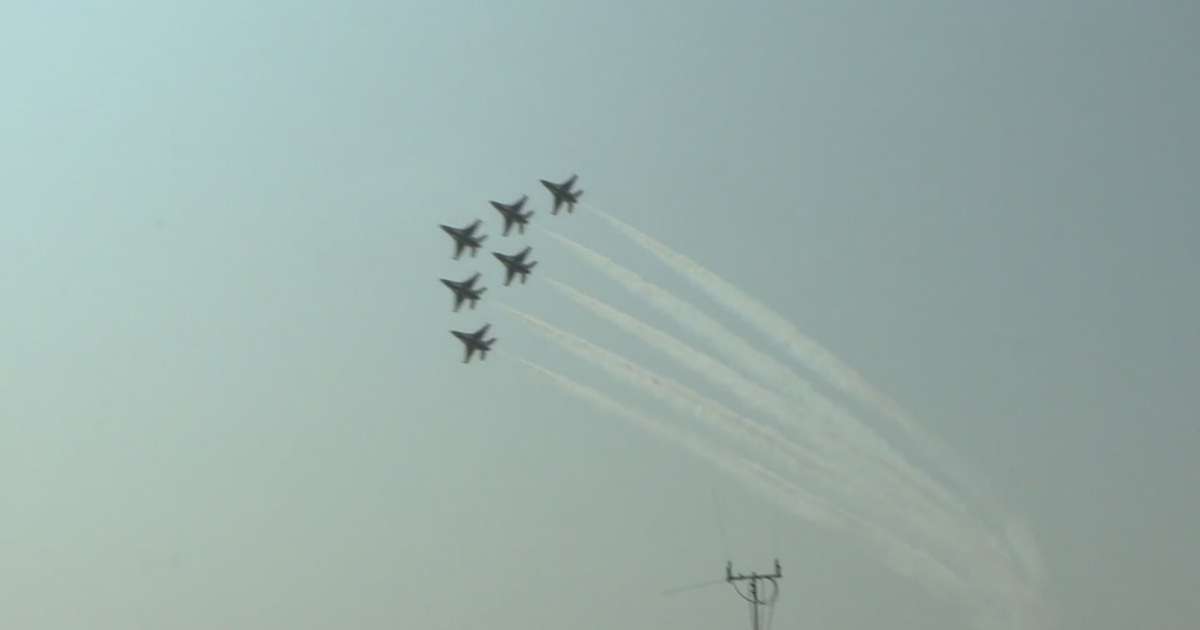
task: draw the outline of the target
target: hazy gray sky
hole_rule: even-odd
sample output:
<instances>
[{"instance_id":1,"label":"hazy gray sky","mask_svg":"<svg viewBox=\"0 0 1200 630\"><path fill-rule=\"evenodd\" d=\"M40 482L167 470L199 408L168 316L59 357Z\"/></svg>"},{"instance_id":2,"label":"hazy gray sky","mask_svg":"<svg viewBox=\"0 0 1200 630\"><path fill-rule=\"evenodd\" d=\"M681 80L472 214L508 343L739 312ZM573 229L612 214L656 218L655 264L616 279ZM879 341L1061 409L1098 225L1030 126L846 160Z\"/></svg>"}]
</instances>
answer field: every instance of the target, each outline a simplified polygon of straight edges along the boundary
<instances>
[{"instance_id":1,"label":"hazy gray sky","mask_svg":"<svg viewBox=\"0 0 1200 630\"><path fill-rule=\"evenodd\" d=\"M748 627L746 605L723 584L664 598L661 591L723 576L724 565L765 572L778 554L785 572L774 628L964 628L974 609L895 571L866 535L802 520L688 451L558 390L511 358L527 357L787 476L784 461L740 444L556 346L495 304L516 307L681 381L767 426L775 420L558 294L543 278L561 280L719 357L709 344L539 231L503 238L489 201L529 196L534 221L607 255L693 304L801 374L932 476L945 472L882 416L855 402L587 209L552 217L540 180L579 174L585 200L705 265L785 317L909 411L967 462L1006 511L979 518L997 536L1004 517L1027 519L1049 572L1043 599L1065 629L1197 628L1199 480L1200 277L1200 60L1198 11L1188 3L1087 3L515 2L6 2L0 8L0 627L17 630L398 628L511 630ZM479 217L489 238L478 258L455 261L438 223L465 224ZM499 287L500 265L490 254L528 245L540 263L526 286ZM460 279L478 269L489 291L477 310L454 313L441 277ZM490 321L502 352L466 366L452 329L471 330ZM878 490L918 513L881 478L850 502Z\"/></svg>"}]
</instances>

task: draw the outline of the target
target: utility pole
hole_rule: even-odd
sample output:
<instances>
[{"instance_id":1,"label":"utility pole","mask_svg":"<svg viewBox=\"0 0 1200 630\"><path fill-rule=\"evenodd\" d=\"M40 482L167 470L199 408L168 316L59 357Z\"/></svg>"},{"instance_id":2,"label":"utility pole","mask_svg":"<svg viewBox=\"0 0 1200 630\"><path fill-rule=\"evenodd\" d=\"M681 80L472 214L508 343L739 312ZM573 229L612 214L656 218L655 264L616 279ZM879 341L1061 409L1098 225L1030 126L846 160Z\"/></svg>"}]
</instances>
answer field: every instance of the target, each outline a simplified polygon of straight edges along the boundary
<instances>
[{"instance_id":1,"label":"utility pole","mask_svg":"<svg viewBox=\"0 0 1200 630\"><path fill-rule=\"evenodd\" d=\"M765 606L769 613L773 612L773 606L778 597L779 591L778 581L782 578L781 566L777 558L774 563L774 572L770 574L764 574L752 573L748 575L733 573L732 562L728 562L726 581L731 584L742 598L749 602L751 608L752 630L760 630L761 616L761 611ZM770 583L770 594L768 596L759 585L764 583ZM744 592L739 586L739 582L749 582L748 592ZM768 614L767 621L768 627L773 616Z\"/></svg>"}]
</instances>

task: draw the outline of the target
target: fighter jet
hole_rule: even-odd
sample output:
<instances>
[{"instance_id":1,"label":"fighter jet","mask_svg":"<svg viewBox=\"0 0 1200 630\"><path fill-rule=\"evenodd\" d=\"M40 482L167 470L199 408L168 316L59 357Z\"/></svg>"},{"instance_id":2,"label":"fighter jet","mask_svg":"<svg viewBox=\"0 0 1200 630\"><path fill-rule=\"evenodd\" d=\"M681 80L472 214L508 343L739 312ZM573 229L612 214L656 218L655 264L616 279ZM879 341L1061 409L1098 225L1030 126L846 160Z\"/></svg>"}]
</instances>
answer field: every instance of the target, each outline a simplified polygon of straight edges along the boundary
<instances>
[{"instance_id":1,"label":"fighter jet","mask_svg":"<svg viewBox=\"0 0 1200 630\"><path fill-rule=\"evenodd\" d=\"M582 190L572 192L571 189L577 179L577 175L573 174L570 178L561 184L557 184L543 179L539 181L552 193L554 200L554 204L552 214L555 215L559 212L560 207L565 201L569 213L573 212L573 207L578 201L583 192Z\"/></svg>"},{"instance_id":2,"label":"fighter jet","mask_svg":"<svg viewBox=\"0 0 1200 630\"><path fill-rule=\"evenodd\" d=\"M523 195L520 199L511 204L505 204L495 201L490 201L490 203L503 217L504 221L503 236L508 236L511 228L516 223L519 233L524 234L526 225L534 213L531 211L523 215L521 211L528 198L528 195Z\"/></svg>"},{"instance_id":3,"label":"fighter jet","mask_svg":"<svg viewBox=\"0 0 1200 630\"><path fill-rule=\"evenodd\" d=\"M475 332L471 333L451 330L453 335L463 342L465 349L465 353L463 363L469 363L471 358L477 350L480 354L480 360L486 360L487 353L491 350L491 345L497 341L496 337L486 341L484 337L490 327L490 322Z\"/></svg>"},{"instance_id":4,"label":"fighter jet","mask_svg":"<svg viewBox=\"0 0 1200 630\"><path fill-rule=\"evenodd\" d=\"M477 301L480 299L482 294L486 291L486 287L474 288L474 286L480 277L480 273L476 272L475 274L465 280L458 282L446 279L440 279L443 284L453 291L454 295L454 304L453 311L458 312L461 306L464 301L470 301L470 309L475 309Z\"/></svg>"},{"instance_id":5,"label":"fighter jet","mask_svg":"<svg viewBox=\"0 0 1200 630\"><path fill-rule=\"evenodd\" d=\"M520 274L522 284L526 284L527 276L537 264L536 261L528 263L524 262L532 248L528 246L517 254L509 255L493 252L494 256L503 263L506 269L506 278L504 285L509 286L515 274Z\"/></svg>"},{"instance_id":6,"label":"fighter jet","mask_svg":"<svg viewBox=\"0 0 1200 630\"><path fill-rule=\"evenodd\" d=\"M471 256L475 257L480 246L487 236L483 235L476 236L475 232L481 224L481 220L477 219L468 226L461 228L456 228L445 225L440 225L440 228L452 237L455 241L455 253L453 257L457 261L465 248L471 249Z\"/></svg>"}]
</instances>

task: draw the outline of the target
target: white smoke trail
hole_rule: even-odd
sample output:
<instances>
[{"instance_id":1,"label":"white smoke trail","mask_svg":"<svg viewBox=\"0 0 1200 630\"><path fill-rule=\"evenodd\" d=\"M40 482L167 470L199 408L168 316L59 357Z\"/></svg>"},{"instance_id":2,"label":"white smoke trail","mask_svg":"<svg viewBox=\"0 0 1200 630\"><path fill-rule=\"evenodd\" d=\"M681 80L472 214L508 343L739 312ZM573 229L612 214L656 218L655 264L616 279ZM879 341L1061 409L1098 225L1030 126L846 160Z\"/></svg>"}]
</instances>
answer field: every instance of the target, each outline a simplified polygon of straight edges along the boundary
<instances>
[{"instance_id":1,"label":"white smoke trail","mask_svg":"<svg viewBox=\"0 0 1200 630\"><path fill-rule=\"evenodd\" d=\"M502 305L496 305L541 331L563 347L654 394L681 410L692 413L715 424L741 438L748 438L760 446L785 456L798 472L811 473L810 468L816 468L826 476L818 479L827 487L832 485L827 467L808 453L772 431L734 413L714 402L705 399L684 386L646 370L621 357L524 313ZM965 582L942 561L936 560L927 553L906 542L890 547L889 562L902 573L928 581L940 575L942 588L948 588L952 583L959 591ZM842 508L846 522L858 528L871 540L900 540L884 528L859 516L852 516ZM857 497L852 490L842 489L840 493L848 503L856 503Z\"/></svg>"},{"instance_id":2,"label":"white smoke trail","mask_svg":"<svg viewBox=\"0 0 1200 630\"><path fill-rule=\"evenodd\" d=\"M914 467L850 414L827 399L814 389L800 376L768 355L760 352L694 306L602 255L546 228L540 229L589 263L692 330L697 336L707 339L721 352L748 371L789 390L817 414L830 420L835 428L847 434L847 438L874 452L894 472L906 477L958 513L964 519L970 519L967 510L949 491Z\"/></svg>"},{"instance_id":3,"label":"white smoke trail","mask_svg":"<svg viewBox=\"0 0 1200 630\"><path fill-rule=\"evenodd\" d=\"M716 465L795 514L818 525L847 525L881 548L889 565L900 574L916 579L931 590L943 595L972 599L969 586L953 571L932 557L898 539L885 530L854 516L753 463L731 455L722 455L692 435L672 427L663 421L631 408L591 388L523 359L516 359L565 391L634 422L643 428L685 448L698 457Z\"/></svg>"},{"instance_id":4,"label":"white smoke trail","mask_svg":"<svg viewBox=\"0 0 1200 630\"><path fill-rule=\"evenodd\" d=\"M1034 585L1041 587L1047 582L1047 571L1031 531L1028 523L1023 519L1014 519L1007 523L1005 529L1005 535L1021 567Z\"/></svg>"},{"instance_id":5,"label":"white smoke trail","mask_svg":"<svg viewBox=\"0 0 1200 630\"><path fill-rule=\"evenodd\" d=\"M838 451L844 456L863 455L851 444L835 445L815 427L812 420L796 413L783 398L749 381L720 362L673 337L613 307L586 295L554 279L543 277L545 281L567 297L636 336L646 343L661 350L715 384L727 387L747 404L773 416L781 422L799 425L818 448ZM955 527L930 517L946 510L936 499L909 485L896 494L885 489L894 479L886 474L873 478L859 479L855 483L867 495L873 496L879 503L891 505L901 519L924 533L933 544L949 546L956 553L962 553L971 543L963 540L962 535ZM900 498L905 495L916 498L917 502L925 504L924 509L905 504ZM887 472L899 473L893 468Z\"/></svg>"},{"instance_id":6,"label":"white smoke trail","mask_svg":"<svg viewBox=\"0 0 1200 630\"><path fill-rule=\"evenodd\" d=\"M697 457L726 471L754 489L765 493L768 498L778 501L780 497L787 496L795 502L794 508L798 516L818 525L832 526L837 522L822 499L802 492L788 493L791 484L774 473L742 457L732 454L721 454L695 435L673 427L663 421L628 407L596 390L574 381L522 358L514 358L568 393L588 401L600 408L632 421L644 429L684 448Z\"/></svg>"},{"instance_id":7,"label":"white smoke trail","mask_svg":"<svg viewBox=\"0 0 1200 630\"><path fill-rule=\"evenodd\" d=\"M626 224L586 203L595 213L734 312L788 347L794 356L844 391L875 407L901 426L921 446L949 470L948 477L969 494L979 507L994 519L1007 520L1008 510L994 497L985 492L986 487L960 459L934 436L923 430L913 418L896 403L877 391L856 373L814 342L804 337L788 322L700 265ZM976 579L988 582L1007 607L999 615L1020 627L1041 627L1052 622L1050 611L1043 609L1036 586L1045 580L1044 569L1032 541L1009 535L1008 542L1021 565L1024 580L1019 578L1014 566L1010 571L1010 557L984 545L977 555L998 563L992 566L982 562L974 566L972 573ZM980 537L991 536L989 529L980 525Z\"/></svg>"},{"instance_id":8,"label":"white smoke trail","mask_svg":"<svg viewBox=\"0 0 1200 630\"><path fill-rule=\"evenodd\" d=\"M834 405L816 391L798 374L772 357L757 350L701 310L595 251L547 228L539 226L540 230L553 238L584 260L630 290L646 299L655 307L676 319L699 337L708 340L729 358L759 377L785 389L814 409ZM880 448L887 449L886 444L879 443Z\"/></svg>"},{"instance_id":9,"label":"white smoke trail","mask_svg":"<svg viewBox=\"0 0 1200 630\"><path fill-rule=\"evenodd\" d=\"M918 425L916 421L896 403L876 390L852 369L815 342L802 335L791 323L699 264L625 223L589 204L581 204L709 294L713 298L786 346L795 357L843 391L870 404L890 417L946 466L954 471L953 477L994 514L1003 512L996 500L983 492L982 485L963 463L941 441Z\"/></svg>"},{"instance_id":10,"label":"white smoke trail","mask_svg":"<svg viewBox=\"0 0 1200 630\"><path fill-rule=\"evenodd\" d=\"M621 356L597 346L579 337L523 312L501 304L493 303L499 308L513 315L544 334L557 344L642 389L657 396L681 411L695 414L741 439L746 439L796 465L799 472L811 473L829 469L825 459L792 442L771 428L759 424L701 395L682 384L646 369Z\"/></svg>"}]
</instances>

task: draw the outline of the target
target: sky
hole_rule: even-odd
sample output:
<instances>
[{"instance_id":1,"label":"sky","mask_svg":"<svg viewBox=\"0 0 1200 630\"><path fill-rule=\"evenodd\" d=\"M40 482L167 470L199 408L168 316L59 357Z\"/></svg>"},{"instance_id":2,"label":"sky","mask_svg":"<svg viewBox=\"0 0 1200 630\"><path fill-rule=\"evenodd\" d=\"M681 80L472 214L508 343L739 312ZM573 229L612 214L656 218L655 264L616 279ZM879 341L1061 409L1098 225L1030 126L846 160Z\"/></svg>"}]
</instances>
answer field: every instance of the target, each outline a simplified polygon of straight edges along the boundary
<instances>
[{"instance_id":1,"label":"sky","mask_svg":"<svg viewBox=\"0 0 1200 630\"><path fill-rule=\"evenodd\" d=\"M824 3L448 1L68 2L11 0L0 7L0 627L25 630L142 629L490 628L494 630L750 627L746 603L725 583L665 596L663 591L723 578L727 561L742 573L784 567L772 628L860 629L1198 627L1200 431L1195 384L1200 377L1200 123L1200 11L1185 3ZM554 239L556 234L588 247L697 308L820 393L804 402L768 382L752 393L708 381L721 366L757 378L696 329ZM673 268L604 218L613 216L738 287L826 351L788 352L787 343ZM502 306L532 315L696 391L688 400L564 348ZM657 328L716 359L706 375L563 295L555 280ZM662 421L649 426L572 395L520 361L524 359ZM439 224L464 225L479 217L488 238L477 257L457 260ZM462 279L478 270L488 290L477 309L455 312L441 278ZM504 287L493 251L511 253L529 245L538 264L527 283ZM448 333L487 324L499 341L487 360L462 364L462 346ZM524 196L534 214L529 231L504 237L491 202ZM540 179L563 180L577 172L585 204L554 216ZM930 450L875 404L886 395L943 447ZM831 468L798 468L777 449L809 443ZM770 429L761 443L722 428L733 416ZM782 419L805 419L827 440L812 442ZM945 503L914 490L915 477L947 491ZM836 422L816 412L824 399L847 411ZM945 566L959 588L925 577ZM869 383L874 399L838 385ZM764 400L791 400L776 418ZM1045 579L1025 561L1037 549Z\"/></svg>"}]
</instances>

